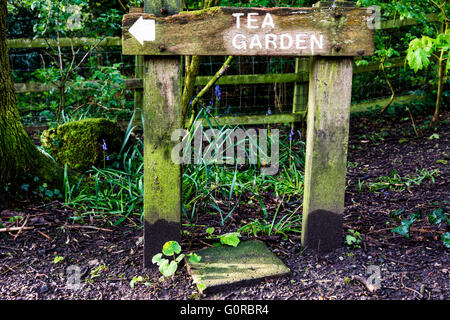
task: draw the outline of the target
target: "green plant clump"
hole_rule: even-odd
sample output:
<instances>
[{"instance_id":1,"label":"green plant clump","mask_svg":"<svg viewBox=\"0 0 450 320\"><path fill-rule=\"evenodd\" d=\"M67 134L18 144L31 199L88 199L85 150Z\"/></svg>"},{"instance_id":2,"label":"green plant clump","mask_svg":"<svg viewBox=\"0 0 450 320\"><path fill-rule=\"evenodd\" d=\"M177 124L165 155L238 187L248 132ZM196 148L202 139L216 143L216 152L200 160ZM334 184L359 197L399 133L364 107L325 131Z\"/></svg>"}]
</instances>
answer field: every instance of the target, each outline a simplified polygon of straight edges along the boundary
<instances>
[{"instance_id":1,"label":"green plant clump","mask_svg":"<svg viewBox=\"0 0 450 320\"><path fill-rule=\"evenodd\" d=\"M102 118L94 118L78 121L70 122L48 130L44 131L41 137L41 142L44 147L56 161L62 164L67 164L68 167L75 170L84 171L89 169L93 166L100 167L104 167L106 162L111 160L112 155L118 153L121 148L124 134L121 128L114 122L110 120Z\"/></svg>"}]
</instances>

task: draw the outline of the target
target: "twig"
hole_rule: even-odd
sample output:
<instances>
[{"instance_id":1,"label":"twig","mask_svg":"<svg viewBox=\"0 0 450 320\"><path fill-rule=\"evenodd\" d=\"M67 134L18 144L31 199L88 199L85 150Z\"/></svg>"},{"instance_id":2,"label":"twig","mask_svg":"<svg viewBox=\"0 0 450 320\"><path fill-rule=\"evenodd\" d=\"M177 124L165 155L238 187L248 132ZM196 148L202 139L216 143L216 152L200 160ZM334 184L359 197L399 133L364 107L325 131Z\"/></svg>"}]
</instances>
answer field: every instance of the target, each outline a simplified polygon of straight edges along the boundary
<instances>
[{"instance_id":1,"label":"twig","mask_svg":"<svg viewBox=\"0 0 450 320\"><path fill-rule=\"evenodd\" d=\"M201 240L199 240L199 242L209 247L214 247L214 246L208 243Z\"/></svg>"},{"instance_id":2,"label":"twig","mask_svg":"<svg viewBox=\"0 0 450 320\"><path fill-rule=\"evenodd\" d=\"M49 236L42 232L38 230L37 231L37 232L46 238L50 241L51 241L51 238Z\"/></svg>"},{"instance_id":3,"label":"twig","mask_svg":"<svg viewBox=\"0 0 450 320\"><path fill-rule=\"evenodd\" d=\"M28 221L29 217L29 215L27 215L24 222L20 228L17 233L14 237L14 240L16 240L18 236L19 236L23 229L26 225Z\"/></svg>"},{"instance_id":4,"label":"twig","mask_svg":"<svg viewBox=\"0 0 450 320\"><path fill-rule=\"evenodd\" d=\"M31 230L35 228L33 227L9 227L5 228L0 228L0 232L7 232L23 230Z\"/></svg>"},{"instance_id":5,"label":"twig","mask_svg":"<svg viewBox=\"0 0 450 320\"><path fill-rule=\"evenodd\" d=\"M112 232L114 231L109 229L99 228L94 226L90 226L74 225L64 225L65 228L80 229L90 229L102 231L108 232Z\"/></svg>"}]
</instances>

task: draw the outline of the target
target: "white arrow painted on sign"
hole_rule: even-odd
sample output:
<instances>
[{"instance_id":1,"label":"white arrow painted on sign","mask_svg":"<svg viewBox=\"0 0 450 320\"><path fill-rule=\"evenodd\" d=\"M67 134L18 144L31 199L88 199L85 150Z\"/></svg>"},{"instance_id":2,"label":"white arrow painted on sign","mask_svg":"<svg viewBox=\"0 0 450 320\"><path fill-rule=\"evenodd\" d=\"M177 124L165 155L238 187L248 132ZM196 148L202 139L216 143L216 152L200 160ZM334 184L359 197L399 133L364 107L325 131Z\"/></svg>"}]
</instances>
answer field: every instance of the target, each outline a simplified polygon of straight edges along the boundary
<instances>
[{"instance_id":1,"label":"white arrow painted on sign","mask_svg":"<svg viewBox=\"0 0 450 320\"><path fill-rule=\"evenodd\" d=\"M144 45L144 41L155 41L155 20L149 19L150 20L145 20L141 16L128 30L131 35L142 45Z\"/></svg>"}]
</instances>

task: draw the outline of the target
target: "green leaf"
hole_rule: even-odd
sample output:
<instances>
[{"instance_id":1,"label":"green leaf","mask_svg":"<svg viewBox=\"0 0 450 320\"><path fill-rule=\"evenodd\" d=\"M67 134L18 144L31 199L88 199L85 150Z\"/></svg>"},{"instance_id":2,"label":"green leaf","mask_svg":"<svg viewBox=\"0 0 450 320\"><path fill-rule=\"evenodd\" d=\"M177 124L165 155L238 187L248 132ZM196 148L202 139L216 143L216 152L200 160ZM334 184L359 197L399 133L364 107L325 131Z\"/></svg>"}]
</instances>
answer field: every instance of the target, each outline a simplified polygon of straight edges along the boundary
<instances>
[{"instance_id":1,"label":"green leaf","mask_svg":"<svg viewBox=\"0 0 450 320\"><path fill-rule=\"evenodd\" d=\"M53 261L54 264L58 263L64 260L65 258L61 256L56 256Z\"/></svg>"},{"instance_id":2,"label":"green leaf","mask_svg":"<svg viewBox=\"0 0 450 320\"><path fill-rule=\"evenodd\" d=\"M193 253L189 255L189 263L199 263L201 260L201 256L200 256L195 253Z\"/></svg>"},{"instance_id":3,"label":"green leaf","mask_svg":"<svg viewBox=\"0 0 450 320\"><path fill-rule=\"evenodd\" d=\"M175 254L179 254L181 251L181 247L177 241L168 241L163 245L163 249L162 250L163 254L167 256L171 256Z\"/></svg>"},{"instance_id":4,"label":"green leaf","mask_svg":"<svg viewBox=\"0 0 450 320\"><path fill-rule=\"evenodd\" d=\"M214 227L210 227L206 229L206 233L209 235L212 235L214 233L215 229Z\"/></svg>"},{"instance_id":5,"label":"green leaf","mask_svg":"<svg viewBox=\"0 0 450 320\"><path fill-rule=\"evenodd\" d=\"M410 227L414 221L406 220L402 220L401 223L401 225L397 227L392 229L391 231L399 234L403 236L407 239L410 239Z\"/></svg>"},{"instance_id":6,"label":"green leaf","mask_svg":"<svg viewBox=\"0 0 450 320\"><path fill-rule=\"evenodd\" d=\"M239 240L240 234L240 233L235 232L233 233L228 233L220 236L220 243L223 244L235 247L240 243L240 238Z\"/></svg>"},{"instance_id":7,"label":"green leaf","mask_svg":"<svg viewBox=\"0 0 450 320\"><path fill-rule=\"evenodd\" d=\"M154 264L161 265L159 264L163 261L161 260L167 260L162 258L162 253L159 253L155 255L152 258L152 263Z\"/></svg>"},{"instance_id":8,"label":"green leaf","mask_svg":"<svg viewBox=\"0 0 450 320\"><path fill-rule=\"evenodd\" d=\"M351 245L356 242L356 238L355 237L351 235L347 235L346 238L346 243L349 245Z\"/></svg>"},{"instance_id":9,"label":"green leaf","mask_svg":"<svg viewBox=\"0 0 450 320\"><path fill-rule=\"evenodd\" d=\"M448 222L448 219L443 212L444 211L440 208L436 209L428 215L428 219L431 224L439 224L444 221Z\"/></svg>"},{"instance_id":10,"label":"green leaf","mask_svg":"<svg viewBox=\"0 0 450 320\"><path fill-rule=\"evenodd\" d=\"M435 49L434 44L434 40L426 36L422 36L422 38L415 39L410 42L407 52L406 60L407 60L409 66L416 72L422 69L427 67L430 63L430 58Z\"/></svg>"},{"instance_id":11,"label":"green leaf","mask_svg":"<svg viewBox=\"0 0 450 320\"><path fill-rule=\"evenodd\" d=\"M202 283L197 283L196 285L200 293L204 291L206 287L206 285Z\"/></svg>"},{"instance_id":12,"label":"green leaf","mask_svg":"<svg viewBox=\"0 0 450 320\"><path fill-rule=\"evenodd\" d=\"M164 277L170 277L174 275L178 267L178 265L175 261L171 261L169 264L167 260L160 265L159 271L163 274Z\"/></svg>"},{"instance_id":13,"label":"green leaf","mask_svg":"<svg viewBox=\"0 0 450 320\"><path fill-rule=\"evenodd\" d=\"M186 256L184 254L180 254L175 260L176 263L178 263Z\"/></svg>"},{"instance_id":14,"label":"green leaf","mask_svg":"<svg viewBox=\"0 0 450 320\"><path fill-rule=\"evenodd\" d=\"M133 277L131 281L130 282L130 286L133 290L134 289L135 283L138 282L142 282L144 280L142 276L137 276L139 277Z\"/></svg>"},{"instance_id":15,"label":"green leaf","mask_svg":"<svg viewBox=\"0 0 450 320\"><path fill-rule=\"evenodd\" d=\"M444 245L446 248L450 248L450 232L447 232L441 235L441 240L442 240Z\"/></svg>"}]
</instances>

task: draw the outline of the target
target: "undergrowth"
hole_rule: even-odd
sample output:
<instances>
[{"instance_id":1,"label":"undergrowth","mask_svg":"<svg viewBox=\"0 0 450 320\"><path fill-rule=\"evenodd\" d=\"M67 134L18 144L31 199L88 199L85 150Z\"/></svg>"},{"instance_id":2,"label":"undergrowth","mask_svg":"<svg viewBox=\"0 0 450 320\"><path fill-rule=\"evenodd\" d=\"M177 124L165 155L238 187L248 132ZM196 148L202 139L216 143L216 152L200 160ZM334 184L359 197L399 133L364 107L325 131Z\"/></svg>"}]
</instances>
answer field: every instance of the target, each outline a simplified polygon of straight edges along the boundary
<instances>
[{"instance_id":1,"label":"undergrowth","mask_svg":"<svg viewBox=\"0 0 450 320\"><path fill-rule=\"evenodd\" d=\"M275 175L261 175L261 168L266 164L258 157L257 164L235 164L231 165L221 164L202 155L198 164L183 164L183 199L182 208L184 219L192 225L203 211L218 216L223 226L232 214L237 214L241 205L255 204L260 207L261 219L252 222L255 228L257 224L266 224L270 228L261 228L268 234L285 234L289 231L300 231L300 215L296 212L288 212L283 216L278 208L272 221L269 213L264 204L264 196L269 193L277 197L289 200L291 196L299 197L303 194L304 144L296 132L288 135L280 135L279 148L279 172ZM134 134L133 115L127 128L122 149L114 161L104 168L93 168L87 171L77 184L71 184L66 174L64 193L65 204L74 209L73 221L80 223L93 219L103 219L114 225L119 225L132 216L139 216L143 221L143 140ZM215 124L216 132L215 138L220 136L226 140L231 130L239 128L221 127ZM199 112L196 120L209 122L208 127L214 127L211 123L212 116L204 109ZM194 125L188 135L192 137L199 126ZM233 141L233 149L245 141ZM256 148L260 148L256 141L248 141ZM213 151L210 156L215 156Z\"/></svg>"}]
</instances>

